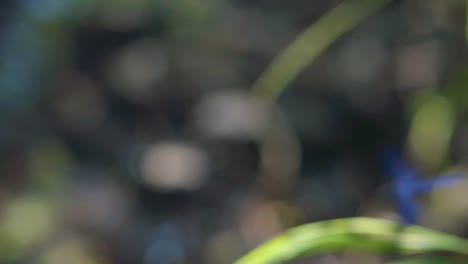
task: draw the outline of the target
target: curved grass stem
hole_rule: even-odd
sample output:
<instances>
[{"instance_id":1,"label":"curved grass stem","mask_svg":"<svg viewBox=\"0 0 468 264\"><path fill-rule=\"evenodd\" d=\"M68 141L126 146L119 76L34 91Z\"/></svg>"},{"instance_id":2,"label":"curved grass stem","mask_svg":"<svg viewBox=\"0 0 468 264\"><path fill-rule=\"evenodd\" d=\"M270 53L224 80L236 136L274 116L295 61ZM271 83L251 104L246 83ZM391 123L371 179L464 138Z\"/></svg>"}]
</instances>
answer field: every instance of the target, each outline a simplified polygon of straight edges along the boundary
<instances>
[{"instance_id":1,"label":"curved grass stem","mask_svg":"<svg viewBox=\"0 0 468 264\"><path fill-rule=\"evenodd\" d=\"M258 96L271 102L274 102L278 96L282 93L288 84L308 65L333 43L338 38L355 27L366 18L374 14L392 0L359 0L357 1L346 1L333 9L312 24L283 51L274 59L270 65L261 75L254 84L251 91L253 95Z\"/></svg>"}]
</instances>

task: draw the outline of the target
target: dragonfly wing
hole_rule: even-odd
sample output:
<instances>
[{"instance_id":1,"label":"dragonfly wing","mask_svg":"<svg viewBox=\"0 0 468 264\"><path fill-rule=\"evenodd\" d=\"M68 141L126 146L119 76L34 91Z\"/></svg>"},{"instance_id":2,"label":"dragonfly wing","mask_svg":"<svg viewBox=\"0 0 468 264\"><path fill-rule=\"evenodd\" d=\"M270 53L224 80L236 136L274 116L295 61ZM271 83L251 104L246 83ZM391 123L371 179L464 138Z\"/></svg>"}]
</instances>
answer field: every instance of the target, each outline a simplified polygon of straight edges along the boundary
<instances>
[{"instance_id":1,"label":"dragonfly wing","mask_svg":"<svg viewBox=\"0 0 468 264\"><path fill-rule=\"evenodd\" d=\"M452 173L454 174L446 174L430 178L416 180L415 188L415 192L419 194L424 193L430 192L437 189L452 187L461 183L463 179L463 175L462 174L458 174Z\"/></svg>"}]
</instances>

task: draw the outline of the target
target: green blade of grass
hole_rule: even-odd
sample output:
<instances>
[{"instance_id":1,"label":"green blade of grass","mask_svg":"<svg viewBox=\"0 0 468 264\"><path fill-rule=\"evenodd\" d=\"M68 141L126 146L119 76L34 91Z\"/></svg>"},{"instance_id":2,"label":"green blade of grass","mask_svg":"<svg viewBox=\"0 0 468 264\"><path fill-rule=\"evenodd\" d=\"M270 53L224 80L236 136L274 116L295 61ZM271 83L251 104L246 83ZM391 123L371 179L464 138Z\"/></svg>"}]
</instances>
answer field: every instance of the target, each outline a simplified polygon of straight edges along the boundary
<instances>
[{"instance_id":1,"label":"green blade of grass","mask_svg":"<svg viewBox=\"0 0 468 264\"><path fill-rule=\"evenodd\" d=\"M292 44L276 57L270 65L254 84L252 88L253 95L261 97L272 102L276 99L290 82L309 64L317 57L338 38L352 29L362 21L376 12L392 0L356 0L354 1L346 1L330 11L306 29L300 36L296 38Z\"/></svg>"},{"instance_id":2,"label":"green blade of grass","mask_svg":"<svg viewBox=\"0 0 468 264\"><path fill-rule=\"evenodd\" d=\"M434 252L441 252L468 255L468 241L448 234L417 226L405 226L386 220L362 217L339 219L307 224L293 228L275 237L252 251L233 264L268 264L283 263L302 256L338 252L349 250L361 250L376 253L397 253L403 255Z\"/></svg>"}]
</instances>

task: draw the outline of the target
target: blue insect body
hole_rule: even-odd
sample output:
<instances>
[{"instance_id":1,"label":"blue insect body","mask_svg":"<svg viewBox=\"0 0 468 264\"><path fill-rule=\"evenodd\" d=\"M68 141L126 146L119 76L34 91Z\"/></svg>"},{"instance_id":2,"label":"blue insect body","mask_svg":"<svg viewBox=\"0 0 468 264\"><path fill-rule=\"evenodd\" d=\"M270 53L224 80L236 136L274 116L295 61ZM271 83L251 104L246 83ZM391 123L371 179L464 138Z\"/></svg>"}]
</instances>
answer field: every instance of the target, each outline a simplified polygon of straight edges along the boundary
<instances>
[{"instance_id":1,"label":"blue insect body","mask_svg":"<svg viewBox=\"0 0 468 264\"><path fill-rule=\"evenodd\" d=\"M431 178L420 178L416 169L405 163L398 152L389 152L385 158L385 169L392 182L392 192L396 201L396 202L400 216L405 224L414 224L418 222L419 206L414 198L419 194L430 192L436 189L449 187L458 184L462 178L462 174L447 174L441 175Z\"/></svg>"}]
</instances>

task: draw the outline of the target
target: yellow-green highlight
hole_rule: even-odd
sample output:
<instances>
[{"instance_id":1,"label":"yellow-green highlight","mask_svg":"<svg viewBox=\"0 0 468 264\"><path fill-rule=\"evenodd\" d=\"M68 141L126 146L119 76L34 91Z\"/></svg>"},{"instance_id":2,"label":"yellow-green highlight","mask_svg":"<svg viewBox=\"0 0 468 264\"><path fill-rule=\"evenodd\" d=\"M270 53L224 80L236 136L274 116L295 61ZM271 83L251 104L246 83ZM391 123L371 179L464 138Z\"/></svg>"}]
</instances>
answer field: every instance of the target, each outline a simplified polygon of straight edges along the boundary
<instances>
[{"instance_id":1,"label":"yellow-green highlight","mask_svg":"<svg viewBox=\"0 0 468 264\"><path fill-rule=\"evenodd\" d=\"M433 171L441 168L447 158L450 141L455 127L456 115L454 108L451 102L445 97L433 94L421 96L420 101L413 116L408 138L408 143L412 157L421 165L423 165L428 171Z\"/></svg>"}]
</instances>

